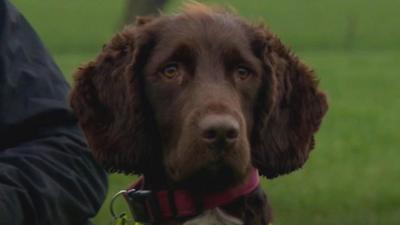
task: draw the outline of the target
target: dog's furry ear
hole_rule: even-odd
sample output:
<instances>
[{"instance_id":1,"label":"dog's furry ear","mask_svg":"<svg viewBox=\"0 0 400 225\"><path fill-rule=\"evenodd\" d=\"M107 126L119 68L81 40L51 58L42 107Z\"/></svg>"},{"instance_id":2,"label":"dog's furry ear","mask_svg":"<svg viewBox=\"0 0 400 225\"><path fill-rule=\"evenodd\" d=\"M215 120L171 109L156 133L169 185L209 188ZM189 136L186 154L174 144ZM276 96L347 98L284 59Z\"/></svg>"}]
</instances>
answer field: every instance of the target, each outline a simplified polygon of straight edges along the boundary
<instances>
[{"instance_id":1,"label":"dog's furry ear","mask_svg":"<svg viewBox=\"0 0 400 225\"><path fill-rule=\"evenodd\" d=\"M252 143L252 158L254 166L260 170L260 173L270 178L283 174L288 173L301 167L307 159L310 151L314 148L314 134L318 129L322 119L328 108L325 94L318 89L318 83L313 72L294 55L288 48L284 46L276 35L262 27L258 27L256 32L256 37L253 42L253 48L259 52L259 57L263 60L266 73L263 86L258 99L258 106Z\"/></svg>"},{"instance_id":2,"label":"dog's furry ear","mask_svg":"<svg viewBox=\"0 0 400 225\"><path fill-rule=\"evenodd\" d=\"M137 16L135 21L135 25L138 26L142 26L149 23L155 19L155 17L153 16Z\"/></svg>"},{"instance_id":3,"label":"dog's furry ear","mask_svg":"<svg viewBox=\"0 0 400 225\"><path fill-rule=\"evenodd\" d=\"M126 27L122 32L114 36L110 42L106 45L96 59L78 69L74 76L75 84L70 95L70 103L87 138L90 147L96 159L110 172L139 173L144 172L141 157L149 151L152 141L147 139L151 136L150 132L148 114L145 110L142 86L140 66L144 64L143 60L151 45L151 40L137 27Z\"/></svg>"}]
</instances>

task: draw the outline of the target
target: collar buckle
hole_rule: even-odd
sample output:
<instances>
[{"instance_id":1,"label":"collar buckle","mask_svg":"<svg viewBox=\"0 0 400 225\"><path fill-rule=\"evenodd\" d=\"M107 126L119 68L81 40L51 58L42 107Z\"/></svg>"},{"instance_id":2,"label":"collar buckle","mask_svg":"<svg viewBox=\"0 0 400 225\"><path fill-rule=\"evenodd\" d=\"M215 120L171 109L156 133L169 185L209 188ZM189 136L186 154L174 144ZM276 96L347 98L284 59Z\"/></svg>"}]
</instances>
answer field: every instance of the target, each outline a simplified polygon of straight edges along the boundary
<instances>
[{"instance_id":1,"label":"collar buckle","mask_svg":"<svg viewBox=\"0 0 400 225\"><path fill-rule=\"evenodd\" d=\"M131 212L135 221L140 223L149 224L155 223L161 219L161 214L160 207L157 200L152 192L148 190L140 190L132 189L125 192L124 196L128 203Z\"/></svg>"}]
</instances>

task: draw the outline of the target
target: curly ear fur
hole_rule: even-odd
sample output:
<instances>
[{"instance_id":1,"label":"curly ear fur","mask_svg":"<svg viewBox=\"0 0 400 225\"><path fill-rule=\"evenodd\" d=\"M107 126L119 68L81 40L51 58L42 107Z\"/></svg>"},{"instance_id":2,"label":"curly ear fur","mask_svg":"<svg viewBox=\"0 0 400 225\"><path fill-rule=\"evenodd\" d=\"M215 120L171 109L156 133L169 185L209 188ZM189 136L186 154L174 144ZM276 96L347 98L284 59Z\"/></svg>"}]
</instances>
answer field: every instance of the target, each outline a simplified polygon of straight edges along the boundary
<instances>
[{"instance_id":1,"label":"curly ear fur","mask_svg":"<svg viewBox=\"0 0 400 225\"><path fill-rule=\"evenodd\" d=\"M318 129L322 119L328 108L325 94L317 89L318 83L313 72L304 64L286 47L281 42L277 36L264 28L255 28L257 31L256 44L259 49L263 49L259 56L263 59L266 72L266 77L264 87L259 96L259 103L257 111L255 126L253 134L252 151L253 164L259 169L262 174L270 178L283 174L288 173L301 167L307 159L310 151L314 148L314 134Z\"/></svg>"},{"instance_id":2,"label":"curly ear fur","mask_svg":"<svg viewBox=\"0 0 400 225\"><path fill-rule=\"evenodd\" d=\"M158 142L147 138L154 138L158 136L152 133L151 122L146 111L145 101L142 97L142 89L140 72L142 61L148 53L151 46L151 39L141 32L139 27L128 27L123 31L116 35L112 39L103 49L96 59L78 69L74 76L75 84L70 96L70 103L86 136L95 157L109 172L142 173L148 161L143 159L149 156L150 143Z\"/></svg>"}]
</instances>

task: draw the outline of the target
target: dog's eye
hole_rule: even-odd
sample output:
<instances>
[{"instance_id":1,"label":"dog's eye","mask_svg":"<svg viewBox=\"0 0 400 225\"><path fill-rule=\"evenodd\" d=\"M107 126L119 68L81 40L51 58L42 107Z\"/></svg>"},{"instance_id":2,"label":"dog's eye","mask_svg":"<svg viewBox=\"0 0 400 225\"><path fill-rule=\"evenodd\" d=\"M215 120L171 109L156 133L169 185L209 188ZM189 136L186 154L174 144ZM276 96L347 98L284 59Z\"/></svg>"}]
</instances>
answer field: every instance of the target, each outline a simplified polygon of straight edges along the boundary
<instances>
[{"instance_id":1,"label":"dog's eye","mask_svg":"<svg viewBox=\"0 0 400 225\"><path fill-rule=\"evenodd\" d=\"M235 73L236 77L240 79L240 80L244 80L248 78L251 74L251 71L247 68L243 66L239 66L235 69Z\"/></svg>"},{"instance_id":2,"label":"dog's eye","mask_svg":"<svg viewBox=\"0 0 400 225\"><path fill-rule=\"evenodd\" d=\"M162 68L161 73L164 76L169 79L171 79L177 77L179 75L179 71L178 64L174 63L170 64L169 64Z\"/></svg>"}]
</instances>

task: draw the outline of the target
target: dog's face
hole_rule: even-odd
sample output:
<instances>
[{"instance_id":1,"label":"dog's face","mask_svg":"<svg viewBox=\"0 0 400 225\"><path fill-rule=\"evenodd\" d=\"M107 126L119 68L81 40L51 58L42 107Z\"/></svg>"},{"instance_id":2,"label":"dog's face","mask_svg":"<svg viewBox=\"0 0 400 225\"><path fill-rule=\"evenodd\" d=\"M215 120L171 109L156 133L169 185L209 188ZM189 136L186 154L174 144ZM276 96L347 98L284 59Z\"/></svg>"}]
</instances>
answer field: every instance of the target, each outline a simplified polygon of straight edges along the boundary
<instances>
[{"instance_id":1,"label":"dog's face","mask_svg":"<svg viewBox=\"0 0 400 225\"><path fill-rule=\"evenodd\" d=\"M170 178L177 182L187 179L191 179L190 185L193 181L221 183L220 175L226 178L221 180L227 182L241 179L246 173L250 167L250 140L256 101L264 73L261 60L257 58L252 50L250 41L240 24L223 20L223 16L219 15L213 16L200 15L194 19L182 16L173 18L158 31L158 39L144 68L145 88L146 95L154 114L162 141L163 151L163 162Z\"/></svg>"},{"instance_id":2,"label":"dog's face","mask_svg":"<svg viewBox=\"0 0 400 225\"><path fill-rule=\"evenodd\" d=\"M314 144L313 137L327 108L325 95L319 91L313 73L284 46L275 35L264 28L251 25L231 13L211 9L195 4L181 14L139 21L139 25L127 29L113 39L96 59L76 73L76 85L71 95L71 103L96 157L111 171L134 172L149 174L162 172L172 183L196 187L200 183L209 183L214 190L243 180L253 165L263 174L272 177L289 172L302 166Z\"/></svg>"}]
</instances>

